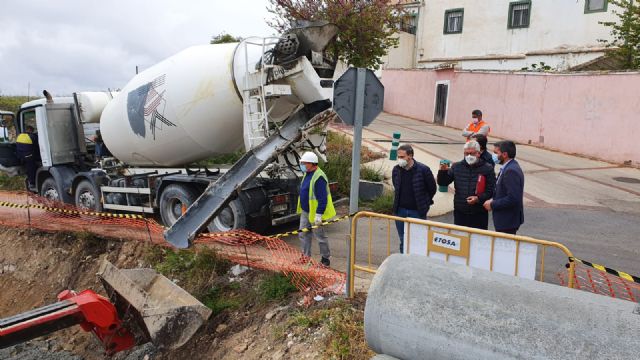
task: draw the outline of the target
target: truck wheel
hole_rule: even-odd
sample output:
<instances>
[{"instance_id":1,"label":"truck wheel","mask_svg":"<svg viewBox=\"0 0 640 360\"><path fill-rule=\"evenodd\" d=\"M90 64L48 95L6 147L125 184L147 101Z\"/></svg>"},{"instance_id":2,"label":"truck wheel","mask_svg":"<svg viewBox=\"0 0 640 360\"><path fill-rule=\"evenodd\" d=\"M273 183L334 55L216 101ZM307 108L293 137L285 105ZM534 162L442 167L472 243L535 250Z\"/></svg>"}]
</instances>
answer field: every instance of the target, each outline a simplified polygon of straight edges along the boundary
<instances>
[{"instance_id":1,"label":"truck wheel","mask_svg":"<svg viewBox=\"0 0 640 360\"><path fill-rule=\"evenodd\" d=\"M160 195L159 208L162 221L165 226L169 227L173 225L182 214L184 209L188 208L198 198L191 189L178 184L171 184L164 189Z\"/></svg>"},{"instance_id":2,"label":"truck wheel","mask_svg":"<svg viewBox=\"0 0 640 360\"><path fill-rule=\"evenodd\" d=\"M212 232L223 232L246 227L246 216L244 208L240 199L235 199L229 203L216 218L211 221L207 228Z\"/></svg>"},{"instance_id":3,"label":"truck wheel","mask_svg":"<svg viewBox=\"0 0 640 360\"><path fill-rule=\"evenodd\" d=\"M100 190L95 187L89 180L82 180L76 188L75 195L75 204L77 208L86 211L102 212L103 208L100 199Z\"/></svg>"},{"instance_id":4,"label":"truck wheel","mask_svg":"<svg viewBox=\"0 0 640 360\"><path fill-rule=\"evenodd\" d=\"M53 201L62 202L61 193L53 177L49 177L43 181L40 191L40 195L48 200Z\"/></svg>"}]
</instances>

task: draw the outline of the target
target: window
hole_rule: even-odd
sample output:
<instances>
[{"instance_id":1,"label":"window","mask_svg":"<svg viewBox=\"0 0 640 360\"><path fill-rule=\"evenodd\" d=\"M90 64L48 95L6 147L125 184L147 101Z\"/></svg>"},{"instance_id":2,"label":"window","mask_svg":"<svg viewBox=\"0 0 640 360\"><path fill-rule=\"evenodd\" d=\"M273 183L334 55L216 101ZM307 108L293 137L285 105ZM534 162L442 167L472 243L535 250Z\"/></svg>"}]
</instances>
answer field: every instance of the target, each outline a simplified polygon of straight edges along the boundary
<instances>
[{"instance_id":1,"label":"window","mask_svg":"<svg viewBox=\"0 0 640 360\"><path fill-rule=\"evenodd\" d=\"M525 28L529 27L530 21L531 5L531 1L519 1L517 2L510 2L509 7L508 28Z\"/></svg>"},{"instance_id":2,"label":"window","mask_svg":"<svg viewBox=\"0 0 640 360\"><path fill-rule=\"evenodd\" d=\"M399 26L399 30L402 31L412 34L416 35L417 23L417 18L416 14L412 14L402 17Z\"/></svg>"},{"instance_id":3,"label":"window","mask_svg":"<svg viewBox=\"0 0 640 360\"><path fill-rule=\"evenodd\" d=\"M586 13L605 12L607 11L608 0L585 0L585 8L584 12Z\"/></svg>"},{"instance_id":4,"label":"window","mask_svg":"<svg viewBox=\"0 0 640 360\"><path fill-rule=\"evenodd\" d=\"M452 9L445 11L444 30L444 34L453 34L462 32L463 25L463 21L464 9Z\"/></svg>"}]
</instances>

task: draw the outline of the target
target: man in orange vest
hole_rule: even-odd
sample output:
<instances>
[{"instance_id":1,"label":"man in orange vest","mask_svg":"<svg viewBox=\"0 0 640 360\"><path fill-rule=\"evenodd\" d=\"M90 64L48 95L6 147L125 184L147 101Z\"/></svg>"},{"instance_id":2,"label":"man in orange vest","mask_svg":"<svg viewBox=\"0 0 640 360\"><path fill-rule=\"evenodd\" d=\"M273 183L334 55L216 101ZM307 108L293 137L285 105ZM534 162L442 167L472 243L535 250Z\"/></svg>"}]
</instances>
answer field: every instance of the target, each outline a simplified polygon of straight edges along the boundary
<instances>
[{"instance_id":1,"label":"man in orange vest","mask_svg":"<svg viewBox=\"0 0 640 360\"><path fill-rule=\"evenodd\" d=\"M471 140L471 137L478 134L483 135L487 137L490 131L490 127L489 124L482 120L482 112L479 110L474 110L472 113L472 122L463 130L462 135L467 138L467 141Z\"/></svg>"}]
</instances>

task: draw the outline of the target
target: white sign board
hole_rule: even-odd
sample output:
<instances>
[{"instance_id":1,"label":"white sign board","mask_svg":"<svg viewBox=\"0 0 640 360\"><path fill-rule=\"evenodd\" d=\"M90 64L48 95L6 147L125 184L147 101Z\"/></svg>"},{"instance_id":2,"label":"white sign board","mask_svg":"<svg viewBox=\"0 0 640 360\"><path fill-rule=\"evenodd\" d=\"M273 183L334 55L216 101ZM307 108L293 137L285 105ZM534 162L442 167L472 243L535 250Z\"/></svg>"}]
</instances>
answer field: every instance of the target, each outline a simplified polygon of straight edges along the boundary
<instances>
[{"instance_id":1,"label":"white sign board","mask_svg":"<svg viewBox=\"0 0 640 360\"><path fill-rule=\"evenodd\" d=\"M492 250L491 240L489 236L457 231L450 232L446 229L424 225L405 223L404 253L421 255L458 264L467 264L473 267L486 270L491 270L491 256ZM521 242L518 247L515 241L509 239L495 238L493 246L493 271L509 275L516 275L516 248L518 252L518 264L517 275L522 278L535 279L538 245ZM468 257L452 255L454 253L461 252L464 245L458 240L462 237L469 238ZM434 246L428 247L429 240ZM442 247L442 251L434 250Z\"/></svg>"}]
</instances>

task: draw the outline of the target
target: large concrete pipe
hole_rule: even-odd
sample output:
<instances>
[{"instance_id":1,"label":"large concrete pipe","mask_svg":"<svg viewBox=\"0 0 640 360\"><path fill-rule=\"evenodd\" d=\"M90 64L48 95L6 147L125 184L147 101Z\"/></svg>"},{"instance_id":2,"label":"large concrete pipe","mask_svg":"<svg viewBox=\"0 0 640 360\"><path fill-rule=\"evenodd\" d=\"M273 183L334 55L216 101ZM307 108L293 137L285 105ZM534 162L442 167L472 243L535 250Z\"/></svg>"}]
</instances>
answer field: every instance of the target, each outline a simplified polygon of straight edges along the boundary
<instances>
[{"instance_id":1,"label":"large concrete pipe","mask_svg":"<svg viewBox=\"0 0 640 360\"><path fill-rule=\"evenodd\" d=\"M368 344L375 352L403 359L637 359L640 355L640 305L630 302L558 286L443 262L416 255L393 255L382 264L372 282L365 307L365 331Z\"/></svg>"}]
</instances>

